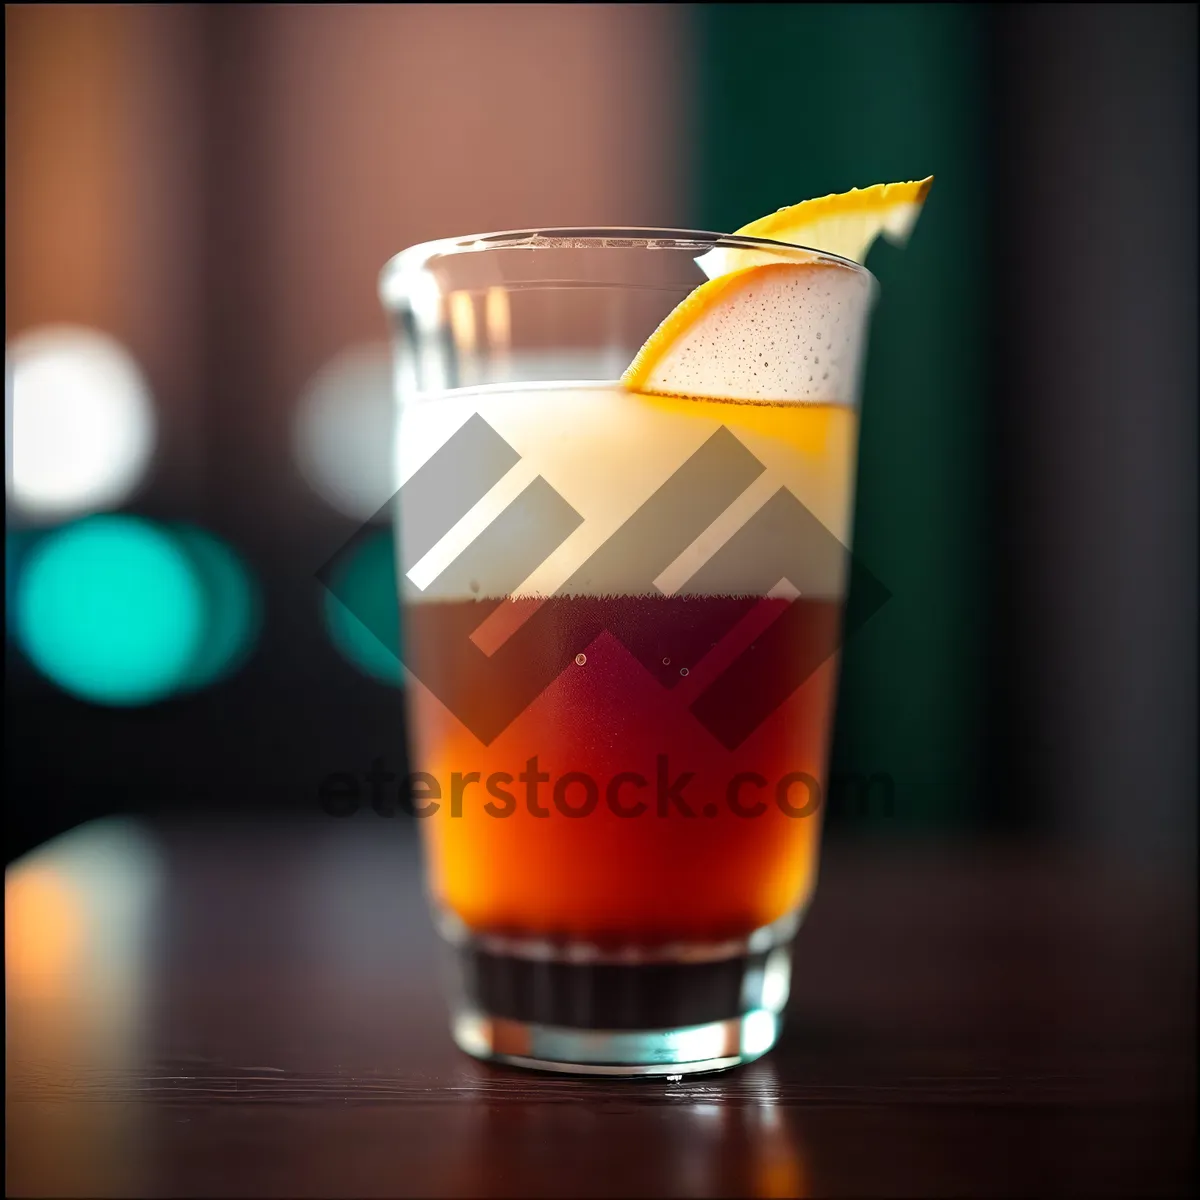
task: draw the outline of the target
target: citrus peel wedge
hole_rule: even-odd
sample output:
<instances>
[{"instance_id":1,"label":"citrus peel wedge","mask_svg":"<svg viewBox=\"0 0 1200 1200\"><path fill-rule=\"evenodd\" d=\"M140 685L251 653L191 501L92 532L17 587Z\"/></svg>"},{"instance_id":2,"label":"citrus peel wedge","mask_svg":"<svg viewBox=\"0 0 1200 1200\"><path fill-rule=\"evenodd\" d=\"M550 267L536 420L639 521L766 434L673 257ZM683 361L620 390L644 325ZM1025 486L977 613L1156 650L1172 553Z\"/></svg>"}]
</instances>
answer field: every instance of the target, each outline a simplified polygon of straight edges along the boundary
<instances>
[{"instance_id":1,"label":"citrus peel wedge","mask_svg":"<svg viewBox=\"0 0 1200 1200\"><path fill-rule=\"evenodd\" d=\"M795 261L782 261L783 252L718 245L696 260L709 278L672 310L642 347L620 380L626 389L645 393L765 403L783 401L852 402L856 393L863 306L869 303L873 279L836 258L861 263L879 235L902 245L911 232L932 182L932 177L920 181L875 186L801 202L743 226L736 235L769 239L818 252L806 261L798 250Z\"/></svg>"},{"instance_id":2,"label":"citrus peel wedge","mask_svg":"<svg viewBox=\"0 0 1200 1200\"><path fill-rule=\"evenodd\" d=\"M758 219L736 230L734 236L756 237L806 247L863 264L879 235L899 246L906 244L934 180L932 176L923 180L872 186L804 201ZM733 270L776 260L767 252L730 247L717 247L696 260L710 279Z\"/></svg>"},{"instance_id":3,"label":"citrus peel wedge","mask_svg":"<svg viewBox=\"0 0 1200 1200\"><path fill-rule=\"evenodd\" d=\"M742 269L703 283L678 305L645 343L621 379L626 389L652 394L768 403L788 400L826 401L853 395L863 322L857 317L873 286L869 275L834 262L815 259L811 262L775 263Z\"/></svg>"}]
</instances>

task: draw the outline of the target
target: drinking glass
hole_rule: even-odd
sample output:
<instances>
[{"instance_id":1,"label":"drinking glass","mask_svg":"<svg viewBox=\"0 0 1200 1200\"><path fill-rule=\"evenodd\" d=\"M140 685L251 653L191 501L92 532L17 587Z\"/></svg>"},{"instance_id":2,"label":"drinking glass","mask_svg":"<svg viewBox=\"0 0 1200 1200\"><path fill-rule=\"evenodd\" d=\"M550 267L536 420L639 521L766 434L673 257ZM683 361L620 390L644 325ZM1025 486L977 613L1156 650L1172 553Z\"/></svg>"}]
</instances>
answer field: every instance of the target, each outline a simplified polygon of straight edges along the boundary
<instances>
[{"instance_id":1,"label":"drinking glass","mask_svg":"<svg viewBox=\"0 0 1200 1200\"><path fill-rule=\"evenodd\" d=\"M875 281L862 266L805 248L703 232L631 229L541 229L450 239L409 248L387 263L379 285L395 338L398 572L413 806L421 828L430 904L450 962L450 1024L456 1044L472 1055L556 1071L639 1075L718 1070L760 1056L777 1041L791 980L791 944L815 885L850 541L860 365ZM660 322L706 277L698 260L716 248L759 264L811 265L833 273L838 301L790 346L811 368L803 392L766 402L644 394L623 388L619 377ZM775 341L751 324L743 332L767 374Z\"/></svg>"}]
</instances>

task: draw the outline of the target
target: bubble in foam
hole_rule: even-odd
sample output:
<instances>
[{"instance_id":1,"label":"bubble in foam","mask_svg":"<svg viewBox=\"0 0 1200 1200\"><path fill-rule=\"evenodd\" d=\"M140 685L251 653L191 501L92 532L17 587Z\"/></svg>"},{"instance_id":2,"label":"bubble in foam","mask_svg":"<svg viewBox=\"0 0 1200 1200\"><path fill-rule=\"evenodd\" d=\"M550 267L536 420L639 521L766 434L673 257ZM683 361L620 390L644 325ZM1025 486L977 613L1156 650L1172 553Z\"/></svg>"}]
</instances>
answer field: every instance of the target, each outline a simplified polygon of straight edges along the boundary
<instances>
[{"instance_id":1,"label":"bubble in foam","mask_svg":"<svg viewBox=\"0 0 1200 1200\"><path fill-rule=\"evenodd\" d=\"M701 398L767 402L793 401L855 403L872 283L867 273L828 262L773 264L748 270L725 282L725 288L669 346L649 374L641 390ZM826 370L815 378L805 360L820 349ZM852 318L842 323L840 313L848 311Z\"/></svg>"}]
</instances>

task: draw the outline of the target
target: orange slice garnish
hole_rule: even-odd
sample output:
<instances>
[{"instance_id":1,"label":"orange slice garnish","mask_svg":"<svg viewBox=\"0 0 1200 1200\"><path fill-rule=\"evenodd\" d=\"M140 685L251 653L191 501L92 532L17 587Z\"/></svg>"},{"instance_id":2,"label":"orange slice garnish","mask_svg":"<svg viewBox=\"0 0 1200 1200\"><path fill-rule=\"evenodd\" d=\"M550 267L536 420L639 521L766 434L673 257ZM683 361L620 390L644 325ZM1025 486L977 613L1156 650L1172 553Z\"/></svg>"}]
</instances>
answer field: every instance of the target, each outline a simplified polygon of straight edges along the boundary
<instances>
[{"instance_id":1,"label":"orange slice garnish","mask_svg":"<svg viewBox=\"0 0 1200 1200\"><path fill-rule=\"evenodd\" d=\"M847 402L855 398L865 322L862 318L873 288L870 276L846 264L814 255L809 261L781 261L778 252L718 246L696 260L711 278L692 292L657 327L621 378L625 388L645 393L760 402L782 401ZM803 202L746 225L737 233L786 242L861 262L879 235L901 244L910 234L933 178L917 182L883 185Z\"/></svg>"},{"instance_id":2,"label":"orange slice garnish","mask_svg":"<svg viewBox=\"0 0 1200 1200\"><path fill-rule=\"evenodd\" d=\"M758 219L735 231L735 236L757 237L806 247L862 263L878 236L902 246L910 235L933 182L933 176L918 181L878 185L803 201ZM719 246L697 260L710 278L757 263L775 261L766 253Z\"/></svg>"},{"instance_id":3,"label":"orange slice garnish","mask_svg":"<svg viewBox=\"0 0 1200 1200\"><path fill-rule=\"evenodd\" d=\"M804 263L776 263L746 268L711 280L694 290L664 321L644 345L621 379L627 389L648 393L761 402L788 400L830 401L852 394L862 329L861 306L868 303L872 286L870 276L829 260Z\"/></svg>"}]
</instances>

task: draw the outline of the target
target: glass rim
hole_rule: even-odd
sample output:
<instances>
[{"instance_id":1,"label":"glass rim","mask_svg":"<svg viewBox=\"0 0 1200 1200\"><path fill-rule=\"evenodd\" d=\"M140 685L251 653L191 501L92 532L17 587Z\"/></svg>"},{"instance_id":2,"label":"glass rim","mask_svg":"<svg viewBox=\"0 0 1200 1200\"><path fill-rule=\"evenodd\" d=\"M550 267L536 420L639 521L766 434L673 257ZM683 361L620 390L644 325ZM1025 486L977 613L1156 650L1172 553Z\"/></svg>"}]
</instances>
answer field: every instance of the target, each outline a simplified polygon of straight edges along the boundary
<instances>
[{"instance_id":1,"label":"glass rim","mask_svg":"<svg viewBox=\"0 0 1200 1200\"><path fill-rule=\"evenodd\" d=\"M410 276L440 257L499 250L602 249L657 249L694 250L701 253L717 248L753 250L777 254L781 261L794 261L796 254L803 254L807 260L823 261L850 269L877 283L875 276L864 265L836 254L813 247L771 239L701 230L625 226L621 227L581 226L577 227L545 227L500 231L429 240L415 244L395 254L384 264L379 277L379 294L385 305L390 306L398 297L391 288L402 276Z\"/></svg>"}]
</instances>

